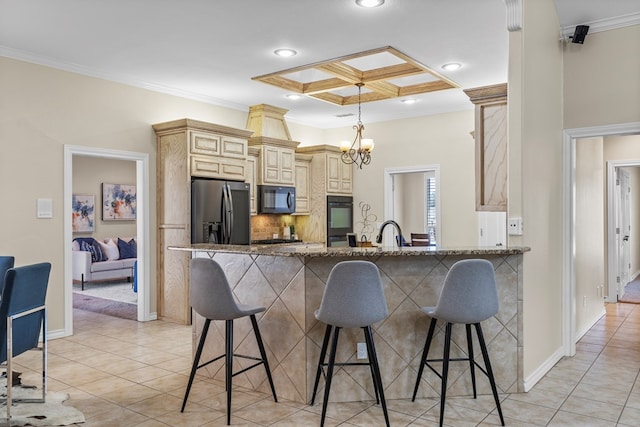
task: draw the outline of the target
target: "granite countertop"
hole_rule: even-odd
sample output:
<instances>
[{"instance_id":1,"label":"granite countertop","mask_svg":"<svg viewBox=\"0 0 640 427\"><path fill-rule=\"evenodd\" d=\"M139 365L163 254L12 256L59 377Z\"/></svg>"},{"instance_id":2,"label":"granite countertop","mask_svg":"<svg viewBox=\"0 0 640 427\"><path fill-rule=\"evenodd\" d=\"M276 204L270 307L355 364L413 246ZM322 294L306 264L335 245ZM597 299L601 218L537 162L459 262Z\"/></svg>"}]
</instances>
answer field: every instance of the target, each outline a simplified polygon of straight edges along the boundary
<instances>
[{"instance_id":1,"label":"granite countertop","mask_svg":"<svg viewBox=\"0 0 640 427\"><path fill-rule=\"evenodd\" d=\"M369 247L328 247L321 243L295 243L297 244L251 245L192 244L184 247L171 246L167 249L195 252L217 252L279 256L321 256L358 257L375 255L390 256L449 255L507 255L522 254L531 250L527 247L460 247L454 248L432 247L405 247L399 248L394 246L390 247L377 246Z\"/></svg>"}]
</instances>

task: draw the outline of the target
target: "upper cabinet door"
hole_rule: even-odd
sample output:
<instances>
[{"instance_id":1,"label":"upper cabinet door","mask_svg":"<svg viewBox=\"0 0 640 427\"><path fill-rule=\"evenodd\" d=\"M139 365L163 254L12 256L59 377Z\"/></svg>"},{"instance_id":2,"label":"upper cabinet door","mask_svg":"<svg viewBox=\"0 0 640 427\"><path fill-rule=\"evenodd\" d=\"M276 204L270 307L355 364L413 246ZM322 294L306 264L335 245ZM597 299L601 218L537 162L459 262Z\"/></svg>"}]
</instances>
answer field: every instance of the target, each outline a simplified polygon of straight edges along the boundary
<instances>
[{"instance_id":1,"label":"upper cabinet door","mask_svg":"<svg viewBox=\"0 0 640 427\"><path fill-rule=\"evenodd\" d=\"M340 154L329 153L326 155L327 161L327 179L326 186L328 193L347 194L352 194L352 165L343 163Z\"/></svg>"},{"instance_id":2,"label":"upper cabinet door","mask_svg":"<svg viewBox=\"0 0 640 427\"><path fill-rule=\"evenodd\" d=\"M470 99L475 105L475 127L474 136L476 147L475 157L476 187L476 211L493 211L500 212L507 211L508 156L507 97L507 84L500 84L491 86L465 90Z\"/></svg>"},{"instance_id":3,"label":"upper cabinet door","mask_svg":"<svg viewBox=\"0 0 640 427\"><path fill-rule=\"evenodd\" d=\"M295 181L295 173L294 169L295 157L295 153L293 149L274 146L262 145L262 182L266 184L283 185L293 186Z\"/></svg>"}]
</instances>

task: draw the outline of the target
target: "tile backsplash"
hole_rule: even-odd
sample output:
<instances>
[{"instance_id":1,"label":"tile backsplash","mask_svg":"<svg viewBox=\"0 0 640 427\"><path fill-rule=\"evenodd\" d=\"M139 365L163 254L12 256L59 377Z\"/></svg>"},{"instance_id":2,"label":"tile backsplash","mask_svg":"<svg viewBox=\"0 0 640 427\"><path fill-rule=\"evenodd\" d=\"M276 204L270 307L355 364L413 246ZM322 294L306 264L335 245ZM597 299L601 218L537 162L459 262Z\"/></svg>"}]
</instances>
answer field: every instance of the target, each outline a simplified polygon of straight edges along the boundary
<instances>
[{"instance_id":1,"label":"tile backsplash","mask_svg":"<svg viewBox=\"0 0 640 427\"><path fill-rule=\"evenodd\" d=\"M284 226L295 225L295 219L292 215L260 214L251 217L251 240L260 240L273 238L274 234L278 234L278 238L284 238Z\"/></svg>"}]
</instances>

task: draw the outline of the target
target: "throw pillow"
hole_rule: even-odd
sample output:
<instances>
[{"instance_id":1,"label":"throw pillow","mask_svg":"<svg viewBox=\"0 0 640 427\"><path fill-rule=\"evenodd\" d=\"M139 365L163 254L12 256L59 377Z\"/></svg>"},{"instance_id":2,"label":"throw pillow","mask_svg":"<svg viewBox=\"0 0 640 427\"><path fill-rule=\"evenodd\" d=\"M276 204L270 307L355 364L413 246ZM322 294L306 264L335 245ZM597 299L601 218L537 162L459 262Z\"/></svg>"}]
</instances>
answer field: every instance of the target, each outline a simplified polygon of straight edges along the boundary
<instances>
[{"instance_id":1,"label":"throw pillow","mask_svg":"<svg viewBox=\"0 0 640 427\"><path fill-rule=\"evenodd\" d=\"M118 237L118 247L120 254L120 259L137 258L137 245L135 239L131 239L128 243Z\"/></svg>"},{"instance_id":2,"label":"throw pillow","mask_svg":"<svg viewBox=\"0 0 640 427\"><path fill-rule=\"evenodd\" d=\"M91 256L92 262L97 262L106 261L107 257L103 254L102 249L99 243L95 239L91 238L78 238L74 239L79 243L80 250L90 252Z\"/></svg>"},{"instance_id":3,"label":"throw pillow","mask_svg":"<svg viewBox=\"0 0 640 427\"><path fill-rule=\"evenodd\" d=\"M98 242L101 247L103 254L106 256L107 260L111 261L120 259L120 255L118 247L115 242L111 238L106 243L99 241Z\"/></svg>"}]
</instances>

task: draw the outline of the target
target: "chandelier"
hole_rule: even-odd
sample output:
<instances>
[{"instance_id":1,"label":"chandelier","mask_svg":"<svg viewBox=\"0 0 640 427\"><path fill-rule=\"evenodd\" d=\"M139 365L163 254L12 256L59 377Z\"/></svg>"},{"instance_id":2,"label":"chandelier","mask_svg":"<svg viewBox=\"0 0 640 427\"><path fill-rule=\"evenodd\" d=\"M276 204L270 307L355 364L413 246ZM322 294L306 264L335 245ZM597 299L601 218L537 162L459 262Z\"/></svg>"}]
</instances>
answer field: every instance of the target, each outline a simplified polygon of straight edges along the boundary
<instances>
[{"instance_id":1,"label":"chandelier","mask_svg":"<svg viewBox=\"0 0 640 427\"><path fill-rule=\"evenodd\" d=\"M356 164L361 170L363 165L368 165L371 161L371 152L373 151L374 145L373 139L363 138L362 133L364 129L364 126L361 120L361 88L365 83L357 83L358 91L358 119L357 124L352 127L356 132L355 138L351 144L349 141L343 141L340 146L342 153L341 159L346 164Z\"/></svg>"}]
</instances>

